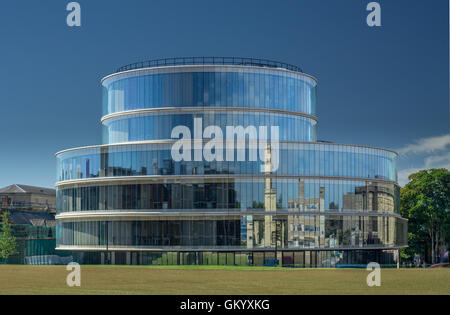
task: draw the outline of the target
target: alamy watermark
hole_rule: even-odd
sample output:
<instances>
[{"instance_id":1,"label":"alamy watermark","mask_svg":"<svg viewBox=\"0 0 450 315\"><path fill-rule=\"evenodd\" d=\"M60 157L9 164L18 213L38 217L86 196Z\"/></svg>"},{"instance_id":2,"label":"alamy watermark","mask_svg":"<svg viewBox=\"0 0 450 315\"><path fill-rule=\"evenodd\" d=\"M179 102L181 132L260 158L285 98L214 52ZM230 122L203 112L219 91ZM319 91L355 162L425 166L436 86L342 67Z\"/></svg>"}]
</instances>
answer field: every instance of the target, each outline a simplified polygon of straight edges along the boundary
<instances>
[{"instance_id":1,"label":"alamy watermark","mask_svg":"<svg viewBox=\"0 0 450 315\"><path fill-rule=\"evenodd\" d=\"M66 267L66 271L72 271L67 275L66 280L66 284L70 287L80 287L81 285L81 268L79 264L74 262L70 262Z\"/></svg>"},{"instance_id":2,"label":"alamy watermark","mask_svg":"<svg viewBox=\"0 0 450 315\"><path fill-rule=\"evenodd\" d=\"M73 26L80 27L81 25L81 7L79 3L77 2L71 2L67 4L66 9L66 10L70 12L67 16L66 21L67 25L70 27L75 27Z\"/></svg>"},{"instance_id":3,"label":"alamy watermark","mask_svg":"<svg viewBox=\"0 0 450 315\"><path fill-rule=\"evenodd\" d=\"M81 27L81 5L77 2L74 1L67 4L66 9L69 13L67 16L66 22L69 27ZM367 17L366 22L369 27L375 27L373 26L380 27L381 25L381 5L377 2L374 1L367 4L366 10L370 12Z\"/></svg>"},{"instance_id":4,"label":"alamy watermark","mask_svg":"<svg viewBox=\"0 0 450 315\"><path fill-rule=\"evenodd\" d=\"M366 279L367 284L370 288L375 286L380 287L381 285L381 268L379 264L375 262L372 262L367 265L367 271L371 271L368 275Z\"/></svg>"},{"instance_id":5,"label":"alamy watermark","mask_svg":"<svg viewBox=\"0 0 450 315\"><path fill-rule=\"evenodd\" d=\"M371 11L367 17L366 21L368 26L370 27L374 27L375 26L380 27L381 25L381 7L379 3L377 2L369 2L367 6L367 11Z\"/></svg>"},{"instance_id":6,"label":"alamy watermark","mask_svg":"<svg viewBox=\"0 0 450 315\"><path fill-rule=\"evenodd\" d=\"M226 126L225 139L223 130L218 126L212 125L203 129L203 118L194 118L193 138L189 127L180 125L173 128L171 135L172 139L180 139L172 145L171 153L172 159L176 162L184 161L209 162L215 161L219 162L226 161L230 162L237 161L246 161L247 145L248 147L248 161L257 161L258 157L264 163L261 167L261 172L276 172L279 166L279 126L270 126L270 142L268 138L269 127L265 126L261 126L257 127L250 125L245 128L242 126ZM209 141L204 144L207 139Z\"/></svg>"}]
</instances>

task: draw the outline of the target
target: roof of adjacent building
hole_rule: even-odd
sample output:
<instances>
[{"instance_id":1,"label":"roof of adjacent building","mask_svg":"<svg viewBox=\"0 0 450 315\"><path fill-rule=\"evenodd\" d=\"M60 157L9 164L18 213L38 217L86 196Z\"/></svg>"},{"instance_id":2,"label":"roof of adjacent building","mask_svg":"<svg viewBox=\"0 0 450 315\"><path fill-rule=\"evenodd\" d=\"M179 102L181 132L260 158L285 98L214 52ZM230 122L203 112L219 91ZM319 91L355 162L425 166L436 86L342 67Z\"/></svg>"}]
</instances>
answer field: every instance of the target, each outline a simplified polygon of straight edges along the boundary
<instances>
[{"instance_id":1,"label":"roof of adjacent building","mask_svg":"<svg viewBox=\"0 0 450 315\"><path fill-rule=\"evenodd\" d=\"M13 224L27 225L44 226L54 226L55 219L54 215L48 212L25 211L23 210L7 210L10 214L10 219Z\"/></svg>"},{"instance_id":2,"label":"roof of adjacent building","mask_svg":"<svg viewBox=\"0 0 450 315\"><path fill-rule=\"evenodd\" d=\"M56 195L56 191L55 189L47 188L32 186L26 185L14 184L0 189L0 194L5 193L21 193L25 194L26 193L41 194L45 195L54 196Z\"/></svg>"}]
</instances>

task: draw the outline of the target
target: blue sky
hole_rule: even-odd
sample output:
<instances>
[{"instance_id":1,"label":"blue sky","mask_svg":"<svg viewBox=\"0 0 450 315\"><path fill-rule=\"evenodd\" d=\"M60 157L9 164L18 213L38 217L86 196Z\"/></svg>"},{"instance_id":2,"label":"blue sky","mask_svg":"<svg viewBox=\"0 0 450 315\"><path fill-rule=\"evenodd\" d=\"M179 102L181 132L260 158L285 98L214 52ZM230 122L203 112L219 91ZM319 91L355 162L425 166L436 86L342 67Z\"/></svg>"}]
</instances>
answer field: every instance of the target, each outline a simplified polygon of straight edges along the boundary
<instances>
[{"instance_id":1,"label":"blue sky","mask_svg":"<svg viewBox=\"0 0 450 315\"><path fill-rule=\"evenodd\" d=\"M449 62L449 12L447 0L420 1L414 0L379 1L382 9L382 28L369 28L366 23L368 0L250 0L236 1L198 0L184 1L162 0L111 0L79 1L82 9L82 25L79 29L66 26L66 0L26 1L18 0L0 2L0 141L0 187L15 183L53 187L55 180L55 152L68 148L101 143L101 94L100 79L122 65L148 59L183 56L234 56L267 58L298 65L319 79L319 139L342 143L363 144L390 148L400 151L399 172L402 185L409 173L425 167L450 167Z\"/></svg>"}]
</instances>

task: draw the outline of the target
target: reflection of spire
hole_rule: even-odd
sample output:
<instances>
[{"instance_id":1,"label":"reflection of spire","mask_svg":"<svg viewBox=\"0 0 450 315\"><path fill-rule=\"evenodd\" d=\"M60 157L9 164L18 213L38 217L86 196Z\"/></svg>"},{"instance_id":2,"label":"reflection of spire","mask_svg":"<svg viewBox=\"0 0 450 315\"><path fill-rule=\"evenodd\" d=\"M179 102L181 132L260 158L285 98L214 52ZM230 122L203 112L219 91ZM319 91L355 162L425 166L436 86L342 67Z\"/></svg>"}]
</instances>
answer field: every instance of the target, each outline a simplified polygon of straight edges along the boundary
<instances>
[{"instance_id":1,"label":"reflection of spire","mask_svg":"<svg viewBox=\"0 0 450 315\"><path fill-rule=\"evenodd\" d=\"M266 146L265 150L264 161L264 173L267 174L271 174L272 166L272 161L271 148L270 146Z\"/></svg>"},{"instance_id":2,"label":"reflection of spire","mask_svg":"<svg viewBox=\"0 0 450 315\"><path fill-rule=\"evenodd\" d=\"M265 174L267 177L265 179L265 188L264 192L265 200L265 211L275 211L276 209L276 190L272 188L272 178L270 177L271 173L272 166L271 161L272 161L271 156L271 147L267 146L265 150L264 163L264 168Z\"/></svg>"},{"instance_id":3,"label":"reflection of spire","mask_svg":"<svg viewBox=\"0 0 450 315\"><path fill-rule=\"evenodd\" d=\"M298 179L298 198L303 200L304 198L304 185L305 183L300 179Z\"/></svg>"},{"instance_id":4,"label":"reflection of spire","mask_svg":"<svg viewBox=\"0 0 450 315\"><path fill-rule=\"evenodd\" d=\"M320 187L319 190L319 211L323 211L325 207L325 187Z\"/></svg>"},{"instance_id":5,"label":"reflection of spire","mask_svg":"<svg viewBox=\"0 0 450 315\"><path fill-rule=\"evenodd\" d=\"M272 177L271 179L272 162L271 147L267 146L265 150L264 161L264 172L267 177L265 179L264 200L265 210L267 212L276 212L276 190L272 188ZM265 247L274 246L276 241L276 237L273 237L276 232L276 224L272 215L265 215L265 226L264 241Z\"/></svg>"}]
</instances>

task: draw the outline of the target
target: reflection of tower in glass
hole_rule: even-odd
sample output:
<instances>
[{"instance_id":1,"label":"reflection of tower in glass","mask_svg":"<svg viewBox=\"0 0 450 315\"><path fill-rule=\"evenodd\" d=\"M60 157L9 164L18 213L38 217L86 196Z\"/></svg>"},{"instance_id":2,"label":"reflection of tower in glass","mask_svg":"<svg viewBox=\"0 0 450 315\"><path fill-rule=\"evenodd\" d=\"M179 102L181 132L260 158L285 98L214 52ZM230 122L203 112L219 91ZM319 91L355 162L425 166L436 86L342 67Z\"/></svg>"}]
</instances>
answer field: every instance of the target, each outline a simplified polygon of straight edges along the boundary
<instances>
[{"instance_id":1,"label":"reflection of tower in glass","mask_svg":"<svg viewBox=\"0 0 450 315\"><path fill-rule=\"evenodd\" d=\"M325 242L325 217L322 215L302 215L294 214L288 216L288 240L289 246L296 247L323 247ZM305 184L303 180L299 178L298 183L298 198L292 198L288 200L288 210L292 212L319 211L320 212L325 210L325 187L319 187L319 198L305 198L304 188Z\"/></svg>"},{"instance_id":2,"label":"reflection of tower in glass","mask_svg":"<svg viewBox=\"0 0 450 315\"><path fill-rule=\"evenodd\" d=\"M271 175L272 165L272 160L271 147L267 146L265 150L264 161L264 174L266 175L265 179L264 194L264 204L265 212L276 212L276 190L272 188L272 179ZM276 224L274 218L272 214L268 214L263 217L265 217L264 242L264 246L267 247L274 246L277 238L276 231Z\"/></svg>"},{"instance_id":3,"label":"reflection of tower in glass","mask_svg":"<svg viewBox=\"0 0 450 315\"><path fill-rule=\"evenodd\" d=\"M281 221L275 221L277 206L276 197L277 199L276 189L273 188L272 167L272 151L270 146L267 146L265 150L263 167L265 176L264 181L264 210L267 214L263 216L265 218L262 220L261 216L247 216L247 248L260 247L274 247L276 246L283 247L284 245L285 224Z\"/></svg>"},{"instance_id":4,"label":"reflection of tower in glass","mask_svg":"<svg viewBox=\"0 0 450 315\"><path fill-rule=\"evenodd\" d=\"M288 199L288 210L297 212L302 211L300 212L309 211L325 211L325 187L319 187L319 198L305 198L305 183L302 179L298 179L298 198L292 198Z\"/></svg>"}]
</instances>

